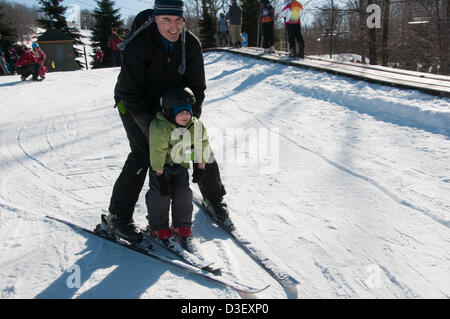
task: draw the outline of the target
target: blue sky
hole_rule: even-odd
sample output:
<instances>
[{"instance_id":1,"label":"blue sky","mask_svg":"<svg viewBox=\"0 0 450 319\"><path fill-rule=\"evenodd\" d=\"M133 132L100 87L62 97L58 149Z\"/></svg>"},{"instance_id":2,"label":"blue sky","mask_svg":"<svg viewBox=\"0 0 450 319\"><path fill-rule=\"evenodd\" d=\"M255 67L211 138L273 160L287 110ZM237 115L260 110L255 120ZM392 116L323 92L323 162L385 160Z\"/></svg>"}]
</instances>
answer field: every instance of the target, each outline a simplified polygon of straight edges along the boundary
<instances>
[{"instance_id":1,"label":"blue sky","mask_svg":"<svg viewBox=\"0 0 450 319\"><path fill-rule=\"evenodd\" d=\"M120 13L123 19L127 19L126 18L131 15L135 15L141 11L153 7L154 0L115 0L115 6L120 9ZM96 0L64 0L63 5L67 6L73 4L77 4L83 9L91 9L97 8ZM305 6L305 14L304 19L307 20L312 13L311 9L324 3L327 0L300 0ZM29 6L35 6L39 7L39 3L38 0L6 0L6 2L13 2L18 3ZM342 4L345 0L335 0L335 4Z\"/></svg>"},{"instance_id":2,"label":"blue sky","mask_svg":"<svg viewBox=\"0 0 450 319\"><path fill-rule=\"evenodd\" d=\"M135 15L141 11L145 9L152 8L155 0L115 0L115 7L120 9L120 13L123 19L131 15ZM77 4L83 9L91 9L97 8L96 0L65 0L61 3L65 6L73 4ZM10 2L19 3L23 5L30 6L40 6L38 0L8 0L5 2Z\"/></svg>"}]
</instances>

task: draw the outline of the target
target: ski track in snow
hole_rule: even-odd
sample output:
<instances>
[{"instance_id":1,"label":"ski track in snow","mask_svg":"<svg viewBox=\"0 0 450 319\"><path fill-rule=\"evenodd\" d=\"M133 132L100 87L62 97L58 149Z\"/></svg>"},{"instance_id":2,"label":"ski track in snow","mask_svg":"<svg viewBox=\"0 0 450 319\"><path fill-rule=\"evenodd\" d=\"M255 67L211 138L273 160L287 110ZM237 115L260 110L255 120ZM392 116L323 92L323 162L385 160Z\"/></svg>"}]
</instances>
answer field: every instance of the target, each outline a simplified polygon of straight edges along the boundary
<instances>
[{"instance_id":1,"label":"ski track in snow","mask_svg":"<svg viewBox=\"0 0 450 319\"><path fill-rule=\"evenodd\" d=\"M215 52L204 55L208 84L202 118L208 129L228 194L227 198L235 224L265 254L302 283L295 294L283 289L204 214L194 209L193 229L200 251L236 280L253 286L272 285L256 297L266 298L450 298L449 268L450 182L449 101L410 90L402 90L236 56ZM95 227L101 213L107 210L112 186L130 150L117 111L113 107L112 93L119 70L115 69L52 73L41 83L19 82L16 77L0 77L2 121L0 128L0 255L0 298L246 298L229 289L113 246L45 219L45 215L54 215L86 227ZM275 173L267 173L264 169L268 161L252 161L249 146L234 141L235 128L279 132L279 159ZM72 265L81 267L81 288L69 289L66 283ZM145 223L145 186L136 208L135 219L141 224ZM234 151L234 158L228 158L225 151Z\"/></svg>"}]
</instances>

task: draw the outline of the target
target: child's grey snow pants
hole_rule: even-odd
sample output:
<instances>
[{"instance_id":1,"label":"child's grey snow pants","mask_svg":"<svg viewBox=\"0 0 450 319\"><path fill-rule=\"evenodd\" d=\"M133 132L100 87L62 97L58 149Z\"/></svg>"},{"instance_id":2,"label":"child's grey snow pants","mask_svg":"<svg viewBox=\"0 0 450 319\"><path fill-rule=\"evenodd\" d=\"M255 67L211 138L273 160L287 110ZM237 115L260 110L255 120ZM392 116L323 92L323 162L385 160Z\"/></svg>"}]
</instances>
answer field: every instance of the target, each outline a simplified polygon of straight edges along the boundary
<instances>
[{"instance_id":1,"label":"child's grey snow pants","mask_svg":"<svg viewBox=\"0 0 450 319\"><path fill-rule=\"evenodd\" d=\"M164 166L164 174L169 183L171 194L168 196L162 196L160 193L160 187L154 171L150 171L150 189L146 194L146 202L148 209L148 214L147 219L152 230L160 230L169 227L169 209L171 204L172 214L172 223L174 228L187 226L191 227L192 221L192 213L193 209L192 196L192 192L189 186L189 178L188 169L178 165Z\"/></svg>"}]
</instances>

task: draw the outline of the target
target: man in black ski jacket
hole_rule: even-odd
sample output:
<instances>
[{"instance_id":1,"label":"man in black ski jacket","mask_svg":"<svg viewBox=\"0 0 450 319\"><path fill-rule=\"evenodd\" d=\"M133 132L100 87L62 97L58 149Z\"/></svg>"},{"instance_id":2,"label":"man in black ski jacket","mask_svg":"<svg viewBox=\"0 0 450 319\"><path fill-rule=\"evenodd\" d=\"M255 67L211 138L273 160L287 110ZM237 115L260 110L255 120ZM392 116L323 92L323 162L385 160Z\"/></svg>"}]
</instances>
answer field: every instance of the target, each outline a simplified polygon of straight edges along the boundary
<instances>
[{"instance_id":1,"label":"man in black ski jacket","mask_svg":"<svg viewBox=\"0 0 450 319\"><path fill-rule=\"evenodd\" d=\"M160 109L160 98L168 89L178 86L189 87L195 95L196 102L193 106L193 115L200 118L206 85L203 57L200 42L184 25L184 0L156 0L152 18L150 10L143 11L136 18L129 36L124 41L122 48L122 67L115 90L115 98L119 113L129 140L131 151L114 186L109 207L108 230L131 242L138 242L143 239L132 219L135 206L143 186L150 163L149 154L149 129L150 123ZM193 179L198 181L198 185L207 206L218 218L229 221L227 208L222 198L226 193L220 177L217 162L208 163L204 171L194 170ZM146 197L147 205L150 198Z\"/></svg>"}]
</instances>

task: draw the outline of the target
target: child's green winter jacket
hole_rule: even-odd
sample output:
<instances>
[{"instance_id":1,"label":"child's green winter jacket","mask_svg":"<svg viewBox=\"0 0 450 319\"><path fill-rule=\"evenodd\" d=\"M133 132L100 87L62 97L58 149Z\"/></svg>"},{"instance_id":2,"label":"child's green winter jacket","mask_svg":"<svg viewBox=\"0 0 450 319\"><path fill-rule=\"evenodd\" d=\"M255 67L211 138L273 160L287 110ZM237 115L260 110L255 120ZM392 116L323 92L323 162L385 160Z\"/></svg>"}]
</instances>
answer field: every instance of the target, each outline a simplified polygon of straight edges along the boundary
<instances>
[{"instance_id":1,"label":"child's green winter jacket","mask_svg":"<svg viewBox=\"0 0 450 319\"><path fill-rule=\"evenodd\" d=\"M162 113L158 112L156 117L150 124L149 140L150 148L150 161L152 170L157 171L163 170L164 165L170 165L179 164L188 169L192 160L196 163L207 163L210 157L210 148L206 129L201 121L195 117L192 117L189 123L184 127L178 126L166 119Z\"/></svg>"}]
</instances>

